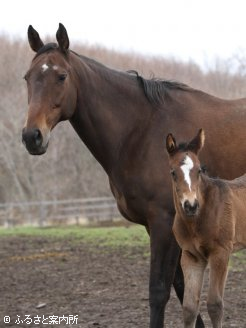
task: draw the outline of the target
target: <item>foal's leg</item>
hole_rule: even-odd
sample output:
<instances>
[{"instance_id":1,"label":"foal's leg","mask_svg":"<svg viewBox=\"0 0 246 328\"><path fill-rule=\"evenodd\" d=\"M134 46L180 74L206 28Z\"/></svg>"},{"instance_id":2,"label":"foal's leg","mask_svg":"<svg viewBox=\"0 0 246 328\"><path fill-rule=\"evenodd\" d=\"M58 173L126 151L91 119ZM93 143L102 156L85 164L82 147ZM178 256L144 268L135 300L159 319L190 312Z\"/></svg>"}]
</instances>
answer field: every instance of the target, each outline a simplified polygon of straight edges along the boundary
<instances>
[{"instance_id":1,"label":"foal's leg","mask_svg":"<svg viewBox=\"0 0 246 328\"><path fill-rule=\"evenodd\" d=\"M185 289L184 293L183 308L184 328L195 328L195 324L197 316L199 312L199 304L205 268L206 268L207 262L201 259L196 258L192 254L187 251L182 251L181 263L184 274Z\"/></svg>"},{"instance_id":2,"label":"foal's leg","mask_svg":"<svg viewBox=\"0 0 246 328\"><path fill-rule=\"evenodd\" d=\"M177 296L178 296L179 299L181 304L183 304L184 290L184 279L183 272L181 266L181 253L180 256L175 274L173 285ZM201 317L200 314L198 314L196 323L195 327L198 328L204 328L205 326Z\"/></svg>"},{"instance_id":3,"label":"foal's leg","mask_svg":"<svg viewBox=\"0 0 246 328\"><path fill-rule=\"evenodd\" d=\"M208 297L207 305L208 311L210 317L212 322L213 328L222 328L223 310L223 301L224 289L228 270L229 254L225 249L221 249L220 251L215 254L212 254L209 259L210 269L210 277Z\"/></svg>"}]
</instances>

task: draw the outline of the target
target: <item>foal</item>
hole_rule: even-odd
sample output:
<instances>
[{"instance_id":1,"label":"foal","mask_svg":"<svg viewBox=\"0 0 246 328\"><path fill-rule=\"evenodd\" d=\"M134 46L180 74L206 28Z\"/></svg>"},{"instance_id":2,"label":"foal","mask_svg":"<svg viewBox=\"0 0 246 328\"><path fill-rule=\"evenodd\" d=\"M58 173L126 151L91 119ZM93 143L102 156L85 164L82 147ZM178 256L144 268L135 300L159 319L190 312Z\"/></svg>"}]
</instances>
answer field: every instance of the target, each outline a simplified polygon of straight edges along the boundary
<instances>
[{"instance_id":1,"label":"foal","mask_svg":"<svg viewBox=\"0 0 246 328\"><path fill-rule=\"evenodd\" d=\"M208 312L214 328L222 327L223 305L223 296L228 267L229 256L232 252L246 247L246 174L234 180L229 181L210 178L204 173L197 155L204 145L205 137L204 131L201 129L193 140L186 144L177 145L174 137L170 133L166 139L166 146L169 157L169 162L172 178L173 194L176 213L173 228L176 239L182 250L181 263L185 281L185 289L183 305L184 328L194 328L196 319L199 309L199 302L205 269L208 263L210 267L210 280L207 303Z\"/></svg>"}]
</instances>

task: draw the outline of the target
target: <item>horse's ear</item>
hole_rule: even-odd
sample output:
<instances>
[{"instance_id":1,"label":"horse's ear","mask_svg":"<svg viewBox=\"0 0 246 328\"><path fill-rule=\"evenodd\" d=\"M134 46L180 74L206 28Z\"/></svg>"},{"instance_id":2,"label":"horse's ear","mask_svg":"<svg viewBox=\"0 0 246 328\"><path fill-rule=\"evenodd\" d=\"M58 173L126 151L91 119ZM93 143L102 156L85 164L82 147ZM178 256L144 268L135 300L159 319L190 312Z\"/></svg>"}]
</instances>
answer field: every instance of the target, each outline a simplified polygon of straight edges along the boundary
<instances>
[{"instance_id":1,"label":"horse's ear","mask_svg":"<svg viewBox=\"0 0 246 328\"><path fill-rule=\"evenodd\" d=\"M56 36L58 43L60 49L64 52L66 52L68 50L69 46L69 40L67 32L63 24L59 23L59 27L57 31Z\"/></svg>"},{"instance_id":2,"label":"horse's ear","mask_svg":"<svg viewBox=\"0 0 246 328\"><path fill-rule=\"evenodd\" d=\"M175 151L177 147L176 145L176 141L172 134L170 133L169 133L166 138L166 148L168 153L171 154Z\"/></svg>"},{"instance_id":3,"label":"horse's ear","mask_svg":"<svg viewBox=\"0 0 246 328\"><path fill-rule=\"evenodd\" d=\"M188 145L188 149L192 151L197 154L198 154L201 149L203 148L205 141L205 133L203 129L201 129L197 132L199 133L193 138Z\"/></svg>"},{"instance_id":4,"label":"horse's ear","mask_svg":"<svg viewBox=\"0 0 246 328\"><path fill-rule=\"evenodd\" d=\"M28 40L31 48L34 52L38 52L43 46L44 45L38 33L32 26L33 25L29 25L28 30Z\"/></svg>"}]
</instances>

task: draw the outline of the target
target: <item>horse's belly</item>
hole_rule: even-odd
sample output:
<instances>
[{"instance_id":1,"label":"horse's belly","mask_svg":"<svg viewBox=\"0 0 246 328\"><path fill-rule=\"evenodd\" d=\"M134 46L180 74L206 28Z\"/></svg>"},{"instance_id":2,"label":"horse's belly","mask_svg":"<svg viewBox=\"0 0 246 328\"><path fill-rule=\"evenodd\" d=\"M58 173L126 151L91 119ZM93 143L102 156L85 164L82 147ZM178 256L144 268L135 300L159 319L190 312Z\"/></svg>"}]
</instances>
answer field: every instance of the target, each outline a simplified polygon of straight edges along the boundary
<instances>
[{"instance_id":1,"label":"horse's belly","mask_svg":"<svg viewBox=\"0 0 246 328\"><path fill-rule=\"evenodd\" d=\"M116 200L118 208L123 217L132 222L135 223L141 224L146 226L147 224L144 219L143 215L140 214L136 209L136 205L138 202L137 198L135 197L131 199L130 200L126 198L124 194L117 189L110 180L110 185L114 196Z\"/></svg>"}]
</instances>

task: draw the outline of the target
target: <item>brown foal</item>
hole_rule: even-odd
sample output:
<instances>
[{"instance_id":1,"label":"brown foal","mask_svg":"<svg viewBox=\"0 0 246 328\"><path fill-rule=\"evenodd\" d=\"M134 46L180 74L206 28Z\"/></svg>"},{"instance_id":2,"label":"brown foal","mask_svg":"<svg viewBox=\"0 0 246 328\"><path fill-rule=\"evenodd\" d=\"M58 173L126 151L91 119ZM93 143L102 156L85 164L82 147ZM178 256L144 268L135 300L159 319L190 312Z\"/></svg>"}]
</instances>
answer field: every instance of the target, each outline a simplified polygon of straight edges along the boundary
<instances>
[{"instance_id":1,"label":"brown foal","mask_svg":"<svg viewBox=\"0 0 246 328\"><path fill-rule=\"evenodd\" d=\"M214 328L222 327L223 305L223 295L227 274L229 257L232 252L246 247L246 174L236 179L230 181L209 177L204 173L197 155L204 145L205 137L204 131L201 129L193 140L188 143L177 145L174 136L170 133L166 139L166 146L169 157L169 162L172 178L173 195L176 212L173 228L176 239L182 250L181 263L184 275L185 289L183 305L184 328L194 328L197 315L199 311L199 304L205 268L209 263L210 269L210 279L207 303L208 312Z\"/></svg>"}]
</instances>

